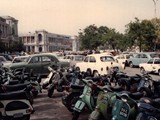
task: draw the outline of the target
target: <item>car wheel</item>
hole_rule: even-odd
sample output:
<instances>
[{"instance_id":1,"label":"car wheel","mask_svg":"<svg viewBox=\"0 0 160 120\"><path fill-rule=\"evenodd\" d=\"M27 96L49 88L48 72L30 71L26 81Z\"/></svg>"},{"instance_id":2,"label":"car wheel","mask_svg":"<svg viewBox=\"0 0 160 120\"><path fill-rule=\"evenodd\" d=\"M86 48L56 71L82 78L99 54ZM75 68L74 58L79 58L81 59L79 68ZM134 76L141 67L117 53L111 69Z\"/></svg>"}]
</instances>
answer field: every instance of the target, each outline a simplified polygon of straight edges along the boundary
<instances>
[{"instance_id":1,"label":"car wheel","mask_svg":"<svg viewBox=\"0 0 160 120\"><path fill-rule=\"evenodd\" d=\"M142 67L141 66L140 71L143 75L145 73L145 69Z\"/></svg>"},{"instance_id":2,"label":"car wheel","mask_svg":"<svg viewBox=\"0 0 160 120\"><path fill-rule=\"evenodd\" d=\"M129 65L132 69L134 66L132 62L130 62Z\"/></svg>"}]
</instances>

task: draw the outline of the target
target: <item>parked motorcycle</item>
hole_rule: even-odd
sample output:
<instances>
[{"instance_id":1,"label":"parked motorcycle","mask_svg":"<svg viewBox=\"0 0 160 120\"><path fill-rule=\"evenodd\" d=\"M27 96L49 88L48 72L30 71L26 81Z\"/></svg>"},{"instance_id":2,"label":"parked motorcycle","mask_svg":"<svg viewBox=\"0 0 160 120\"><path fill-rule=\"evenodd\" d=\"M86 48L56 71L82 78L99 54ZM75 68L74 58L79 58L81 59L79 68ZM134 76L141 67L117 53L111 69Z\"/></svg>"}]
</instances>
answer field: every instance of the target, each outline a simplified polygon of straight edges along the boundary
<instances>
[{"instance_id":1,"label":"parked motorcycle","mask_svg":"<svg viewBox=\"0 0 160 120\"><path fill-rule=\"evenodd\" d=\"M136 118L136 120L159 120L160 116L160 101L159 97L158 99L142 98L138 103L138 110L139 112Z\"/></svg>"},{"instance_id":2,"label":"parked motorcycle","mask_svg":"<svg viewBox=\"0 0 160 120\"><path fill-rule=\"evenodd\" d=\"M27 89L23 90L14 92L2 93L0 93L0 119L3 120L28 120L30 119L30 115L35 112L34 111L34 110L28 99L28 97L26 93Z\"/></svg>"},{"instance_id":3,"label":"parked motorcycle","mask_svg":"<svg viewBox=\"0 0 160 120\"><path fill-rule=\"evenodd\" d=\"M61 70L55 70L57 71L53 70L55 72L49 82L50 84L48 88L48 97L50 97L51 98L53 94L55 89L59 92L63 92L64 88L63 89L63 85L69 85L70 84L70 80L69 82L67 78L68 73L63 69L59 69Z\"/></svg>"},{"instance_id":4,"label":"parked motorcycle","mask_svg":"<svg viewBox=\"0 0 160 120\"><path fill-rule=\"evenodd\" d=\"M88 79L90 80L86 79L84 79L82 80L85 85L83 91L82 95L79 96L79 100L75 103L75 105L73 109L73 115L72 120L76 120L78 119L81 112L86 108L87 108L92 111L93 110L94 110L96 103L98 92L99 92L94 82L92 81L94 80ZM99 81L97 80L99 79L95 80L95 81Z\"/></svg>"},{"instance_id":5,"label":"parked motorcycle","mask_svg":"<svg viewBox=\"0 0 160 120\"><path fill-rule=\"evenodd\" d=\"M150 83L151 77L147 74L142 75L136 74L136 76L128 76L128 78L121 78L119 81L119 85L123 87L124 90L132 92L132 93L136 92L140 91L138 92L142 92L146 95L145 96L151 97L152 95L152 86L153 86L151 82Z\"/></svg>"}]
</instances>

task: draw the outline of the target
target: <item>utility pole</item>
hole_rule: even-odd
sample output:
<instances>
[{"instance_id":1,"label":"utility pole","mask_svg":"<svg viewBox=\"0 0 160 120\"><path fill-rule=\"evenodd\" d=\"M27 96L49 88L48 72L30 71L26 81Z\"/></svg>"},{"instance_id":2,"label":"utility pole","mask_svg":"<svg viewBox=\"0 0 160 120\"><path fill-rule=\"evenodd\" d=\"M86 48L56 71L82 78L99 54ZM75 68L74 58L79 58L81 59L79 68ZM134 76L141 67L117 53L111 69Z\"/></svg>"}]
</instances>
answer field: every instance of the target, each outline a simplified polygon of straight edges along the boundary
<instances>
[{"instance_id":1,"label":"utility pole","mask_svg":"<svg viewBox=\"0 0 160 120\"><path fill-rule=\"evenodd\" d=\"M157 6L157 4L158 0L153 0L155 9L154 11L155 15L155 20L156 18Z\"/></svg>"},{"instance_id":2,"label":"utility pole","mask_svg":"<svg viewBox=\"0 0 160 120\"><path fill-rule=\"evenodd\" d=\"M157 20L157 4L158 0L153 0L154 5L155 9L154 8L155 20L155 26L156 28ZM156 51L156 39L158 38L155 38L154 45L154 49L152 50Z\"/></svg>"}]
</instances>

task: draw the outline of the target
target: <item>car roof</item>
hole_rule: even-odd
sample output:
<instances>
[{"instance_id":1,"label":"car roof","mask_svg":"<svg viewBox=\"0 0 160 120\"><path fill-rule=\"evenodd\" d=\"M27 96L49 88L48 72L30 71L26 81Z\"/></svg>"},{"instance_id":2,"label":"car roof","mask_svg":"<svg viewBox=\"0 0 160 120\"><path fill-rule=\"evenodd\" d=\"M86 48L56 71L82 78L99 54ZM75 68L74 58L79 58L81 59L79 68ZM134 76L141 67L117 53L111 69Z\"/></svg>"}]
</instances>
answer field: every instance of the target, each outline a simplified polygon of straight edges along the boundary
<instances>
[{"instance_id":1,"label":"car roof","mask_svg":"<svg viewBox=\"0 0 160 120\"><path fill-rule=\"evenodd\" d=\"M25 58L30 56L31 55L27 55L25 56L15 56L14 59L17 58Z\"/></svg>"},{"instance_id":2,"label":"car roof","mask_svg":"<svg viewBox=\"0 0 160 120\"><path fill-rule=\"evenodd\" d=\"M38 54L33 54L29 56L38 56L47 55L51 55L56 57L57 56L53 53L42 53Z\"/></svg>"},{"instance_id":3,"label":"car roof","mask_svg":"<svg viewBox=\"0 0 160 120\"><path fill-rule=\"evenodd\" d=\"M95 56L95 57L108 56L113 57L113 56L106 54L91 54L86 56Z\"/></svg>"}]
</instances>

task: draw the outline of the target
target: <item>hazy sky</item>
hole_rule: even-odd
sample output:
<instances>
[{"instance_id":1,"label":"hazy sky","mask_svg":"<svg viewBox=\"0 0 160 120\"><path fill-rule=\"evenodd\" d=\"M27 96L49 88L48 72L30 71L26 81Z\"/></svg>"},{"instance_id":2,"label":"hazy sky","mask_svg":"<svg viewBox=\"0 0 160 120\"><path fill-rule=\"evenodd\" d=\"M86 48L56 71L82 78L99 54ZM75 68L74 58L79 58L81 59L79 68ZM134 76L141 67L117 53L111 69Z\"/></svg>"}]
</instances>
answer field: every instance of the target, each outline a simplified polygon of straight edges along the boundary
<instances>
[{"instance_id":1,"label":"hazy sky","mask_svg":"<svg viewBox=\"0 0 160 120\"><path fill-rule=\"evenodd\" d=\"M103 25L108 27L113 28L120 32L124 32L125 28L125 25L129 23L130 21L134 21L134 18L137 17L141 20L144 19L150 19L155 17L155 13L154 11L155 7L152 0L0 0L0 16L11 16L15 18L19 21L18 25L19 33L23 33L34 32L35 30L44 29L52 33L64 34L71 35L78 35L79 29L83 29L92 24L94 24L99 27ZM157 12L156 16L160 19L160 0L157 3Z\"/></svg>"}]
</instances>

